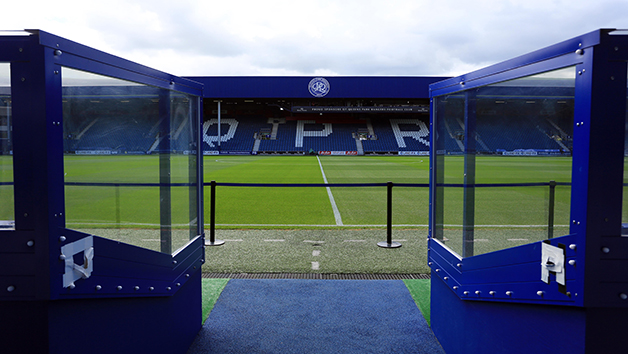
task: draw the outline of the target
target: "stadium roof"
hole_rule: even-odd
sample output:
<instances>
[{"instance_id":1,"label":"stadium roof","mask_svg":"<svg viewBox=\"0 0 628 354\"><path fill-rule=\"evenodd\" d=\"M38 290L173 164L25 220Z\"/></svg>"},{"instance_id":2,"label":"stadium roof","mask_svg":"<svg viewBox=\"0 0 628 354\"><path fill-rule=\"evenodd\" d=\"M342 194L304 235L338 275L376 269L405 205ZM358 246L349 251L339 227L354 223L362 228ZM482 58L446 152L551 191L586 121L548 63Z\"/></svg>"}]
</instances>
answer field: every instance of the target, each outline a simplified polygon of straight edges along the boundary
<instances>
[{"instance_id":1,"label":"stadium roof","mask_svg":"<svg viewBox=\"0 0 628 354\"><path fill-rule=\"evenodd\" d=\"M406 77L347 77L343 76L321 77L291 77L281 76L269 77L255 76L251 77L235 76L223 76L219 77L187 77L187 78L204 84L204 97L217 99L228 98L316 98L320 97L331 98L429 98L429 85L449 77L422 77L418 76ZM316 91L315 85L319 85L320 91Z\"/></svg>"}]
</instances>

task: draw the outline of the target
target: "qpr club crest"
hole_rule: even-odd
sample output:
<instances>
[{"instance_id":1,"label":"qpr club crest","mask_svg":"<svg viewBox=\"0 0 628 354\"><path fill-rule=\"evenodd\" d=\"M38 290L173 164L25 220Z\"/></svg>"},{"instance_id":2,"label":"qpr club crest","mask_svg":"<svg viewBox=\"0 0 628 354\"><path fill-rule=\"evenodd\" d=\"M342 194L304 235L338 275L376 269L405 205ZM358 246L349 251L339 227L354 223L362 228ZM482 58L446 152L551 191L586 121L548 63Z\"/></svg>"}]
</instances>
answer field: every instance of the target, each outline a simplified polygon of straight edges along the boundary
<instances>
[{"instance_id":1,"label":"qpr club crest","mask_svg":"<svg viewBox=\"0 0 628 354\"><path fill-rule=\"evenodd\" d=\"M314 78L309 82L308 87L308 89L311 95L315 97L322 97L326 96L329 92L330 88L330 84L329 83L325 78L317 77L318 78Z\"/></svg>"}]
</instances>

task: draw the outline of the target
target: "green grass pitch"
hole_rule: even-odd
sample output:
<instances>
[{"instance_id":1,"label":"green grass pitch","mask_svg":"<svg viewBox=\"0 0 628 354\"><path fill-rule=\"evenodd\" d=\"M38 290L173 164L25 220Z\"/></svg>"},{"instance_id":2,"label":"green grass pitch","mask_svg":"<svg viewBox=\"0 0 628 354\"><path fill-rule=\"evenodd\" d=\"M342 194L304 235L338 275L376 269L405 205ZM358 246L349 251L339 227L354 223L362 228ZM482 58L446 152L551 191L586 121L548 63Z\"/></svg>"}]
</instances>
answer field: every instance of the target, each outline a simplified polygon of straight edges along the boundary
<instances>
[{"instance_id":1,"label":"green grass pitch","mask_svg":"<svg viewBox=\"0 0 628 354\"><path fill-rule=\"evenodd\" d=\"M337 226L326 188L296 188L292 187L272 188L223 187L217 188L216 223L223 227L253 224L304 226ZM205 181L214 180L218 182L264 183L324 183L317 156L225 157L205 159ZM398 183L428 183L428 159L360 157L323 157L320 160L329 183L384 183L391 181ZM386 187L363 187L357 188L335 187L331 190L344 224L349 226L378 225L386 225ZM427 188L413 190L401 187L393 190L396 224L427 225L427 209L418 210L420 204L427 201L428 192Z\"/></svg>"},{"instance_id":2,"label":"green grass pitch","mask_svg":"<svg viewBox=\"0 0 628 354\"><path fill-rule=\"evenodd\" d=\"M275 188L218 186L216 190L216 238L228 240L223 247L207 247L205 271L218 272L316 272L413 273L430 272L425 262L428 215L428 188L393 187L393 239L400 240L404 247L396 250L380 249L375 244L386 239L386 187L330 187L341 221L335 217L327 189L320 187L287 187ZM427 184L429 180L429 158L422 156L205 156L204 161L204 181L251 183L324 183L319 160L329 183L412 183ZM122 187L66 186L66 223L68 227L153 249L159 249L159 187ZM504 188L476 188L476 252L481 253L536 241L546 237L548 187L508 187ZM81 156L67 155L64 162L65 182L159 183L159 156ZM521 157L477 156L477 183L520 183L557 181L570 182L571 157ZM458 252L461 247L462 188L449 188L445 193L445 236L447 245ZM184 187L172 187L173 223L175 230L173 243L176 249L187 242L189 235L184 229L189 220L189 192ZM566 234L569 215L570 187L558 187L556 195L555 236ZM445 183L463 183L462 156L445 157ZM172 156L172 182L188 182L187 156ZM0 160L0 181L11 182L11 157L3 156ZM0 186L0 202L4 206L12 206L12 186ZM209 186L205 186L205 225L209 227ZM12 207L2 207L0 219L12 219ZM312 241L320 241L316 247Z\"/></svg>"}]
</instances>

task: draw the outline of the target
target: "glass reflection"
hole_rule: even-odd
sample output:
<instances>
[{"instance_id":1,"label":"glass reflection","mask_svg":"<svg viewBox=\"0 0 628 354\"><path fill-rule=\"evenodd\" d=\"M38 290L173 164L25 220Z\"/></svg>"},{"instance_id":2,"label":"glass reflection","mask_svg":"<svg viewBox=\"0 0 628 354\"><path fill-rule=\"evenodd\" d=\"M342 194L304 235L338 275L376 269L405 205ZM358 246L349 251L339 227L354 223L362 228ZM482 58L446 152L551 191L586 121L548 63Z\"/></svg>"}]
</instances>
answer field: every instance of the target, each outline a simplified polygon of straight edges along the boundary
<instances>
[{"instance_id":1,"label":"glass reflection","mask_svg":"<svg viewBox=\"0 0 628 354\"><path fill-rule=\"evenodd\" d=\"M436 98L437 148L439 152L436 161L435 222L433 236L463 258L568 234L571 173L571 161L575 68L570 67L559 70L486 86Z\"/></svg>"},{"instance_id":2,"label":"glass reflection","mask_svg":"<svg viewBox=\"0 0 628 354\"><path fill-rule=\"evenodd\" d=\"M0 230L11 230L15 228L14 203L13 168L12 120L12 116L10 72L10 63L0 63L0 206Z\"/></svg>"},{"instance_id":3,"label":"glass reflection","mask_svg":"<svg viewBox=\"0 0 628 354\"><path fill-rule=\"evenodd\" d=\"M625 128L624 155L624 169L623 188L622 211L622 221L621 236L628 236L628 96L627 98L627 110L625 124Z\"/></svg>"},{"instance_id":4,"label":"glass reflection","mask_svg":"<svg viewBox=\"0 0 628 354\"><path fill-rule=\"evenodd\" d=\"M464 181L464 159L463 155L465 130L464 123L464 95L454 94L436 98L437 120L436 124L437 132L435 142L437 183L435 189L436 199L435 206L437 210L435 214L435 220L434 236L448 246L453 248L458 253L462 253L459 242L460 229L463 223L460 218L462 214L463 196L462 189L449 187L453 185L461 185Z\"/></svg>"},{"instance_id":5,"label":"glass reflection","mask_svg":"<svg viewBox=\"0 0 628 354\"><path fill-rule=\"evenodd\" d=\"M198 235L197 224L196 160L195 149L197 106L197 97L71 69L63 67L64 155L66 207L66 227L169 254L184 246L192 238Z\"/></svg>"}]
</instances>

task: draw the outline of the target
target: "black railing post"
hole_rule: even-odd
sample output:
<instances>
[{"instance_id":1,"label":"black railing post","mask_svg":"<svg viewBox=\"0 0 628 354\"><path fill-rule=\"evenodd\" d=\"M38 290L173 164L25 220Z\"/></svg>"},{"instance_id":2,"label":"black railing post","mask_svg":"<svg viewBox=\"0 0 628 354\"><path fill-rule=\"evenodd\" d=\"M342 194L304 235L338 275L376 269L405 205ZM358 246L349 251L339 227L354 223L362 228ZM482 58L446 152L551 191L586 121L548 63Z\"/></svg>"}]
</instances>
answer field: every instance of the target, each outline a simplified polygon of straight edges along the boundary
<instances>
[{"instance_id":1,"label":"black railing post","mask_svg":"<svg viewBox=\"0 0 628 354\"><path fill-rule=\"evenodd\" d=\"M396 248L401 247L400 243L392 241L392 192L393 182L389 181L387 184L387 241L383 241L378 243L378 247L389 248Z\"/></svg>"},{"instance_id":2,"label":"black railing post","mask_svg":"<svg viewBox=\"0 0 628 354\"><path fill-rule=\"evenodd\" d=\"M392 191L393 183L389 181L387 184L387 241L389 244L392 243Z\"/></svg>"},{"instance_id":3,"label":"black railing post","mask_svg":"<svg viewBox=\"0 0 628 354\"><path fill-rule=\"evenodd\" d=\"M555 202L555 190L557 183L553 180L549 182L549 191L548 214L548 239L554 238L553 237L554 222Z\"/></svg>"},{"instance_id":4,"label":"black railing post","mask_svg":"<svg viewBox=\"0 0 628 354\"><path fill-rule=\"evenodd\" d=\"M215 194L216 190L216 181L212 180L210 183L210 240L205 242L205 245L216 246L222 245L226 242L222 240L215 240L215 215L216 211L215 210L216 198Z\"/></svg>"}]
</instances>

